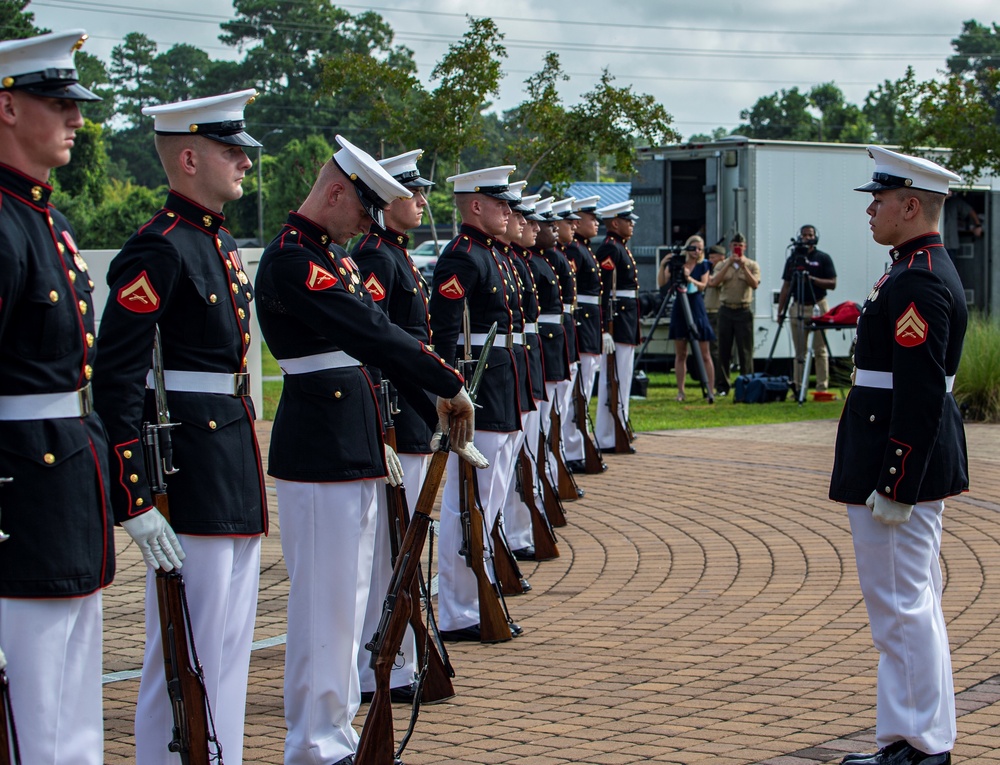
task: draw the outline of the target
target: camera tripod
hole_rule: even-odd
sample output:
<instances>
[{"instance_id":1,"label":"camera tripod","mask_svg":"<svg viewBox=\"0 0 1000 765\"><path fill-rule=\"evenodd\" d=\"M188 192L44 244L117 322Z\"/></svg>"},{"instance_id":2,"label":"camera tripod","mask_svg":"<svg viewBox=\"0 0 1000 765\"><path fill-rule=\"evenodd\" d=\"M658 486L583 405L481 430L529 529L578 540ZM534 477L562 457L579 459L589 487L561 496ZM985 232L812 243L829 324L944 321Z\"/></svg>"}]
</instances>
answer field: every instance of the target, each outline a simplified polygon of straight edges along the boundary
<instances>
[{"instance_id":1,"label":"camera tripod","mask_svg":"<svg viewBox=\"0 0 1000 765\"><path fill-rule=\"evenodd\" d=\"M686 289L686 282L682 288L672 277L665 286L667 291L663 296L650 328L644 341L636 355L634 362L635 374L640 374L639 363L645 353L659 323L671 308L678 295L682 298L680 302L686 323L689 345L692 350L699 378L699 382L704 396L708 399L710 403L714 403L714 391L709 389L707 385L708 378L699 346L700 336L694 322Z\"/></svg>"},{"instance_id":2,"label":"camera tripod","mask_svg":"<svg viewBox=\"0 0 1000 765\"><path fill-rule=\"evenodd\" d=\"M812 317L806 317L800 308L805 305L817 305L814 289L807 270L806 253L793 252L792 287L784 306L778 317L778 327L764 369L764 374L768 372L774 352L787 316L788 308L794 303L800 307L798 315L795 319L798 325L800 335L805 338L806 353L803 362L803 371L801 380L794 381L798 386L796 393L799 405L804 404L812 360L815 354L816 331L825 345L828 359L831 355L830 348L824 332L814 326L810 328L811 336L806 334L806 322L812 323ZM789 247L799 248L794 241Z\"/></svg>"}]
</instances>

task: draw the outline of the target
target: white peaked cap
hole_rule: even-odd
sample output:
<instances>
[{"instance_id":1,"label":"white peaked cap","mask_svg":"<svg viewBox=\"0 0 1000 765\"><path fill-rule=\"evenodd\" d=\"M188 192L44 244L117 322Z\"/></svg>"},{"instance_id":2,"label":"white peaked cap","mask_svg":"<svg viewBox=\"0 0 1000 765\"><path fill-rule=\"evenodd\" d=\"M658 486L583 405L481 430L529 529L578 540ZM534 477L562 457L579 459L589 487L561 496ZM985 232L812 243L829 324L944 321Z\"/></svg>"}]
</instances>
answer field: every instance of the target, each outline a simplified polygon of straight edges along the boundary
<instances>
[{"instance_id":1,"label":"white peaked cap","mask_svg":"<svg viewBox=\"0 0 1000 765\"><path fill-rule=\"evenodd\" d=\"M552 217L552 205L555 198L550 196L543 199L538 200L535 205L535 213L549 219Z\"/></svg>"},{"instance_id":2,"label":"white peaked cap","mask_svg":"<svg viewBox=\"0 0 1000 765\"><path fill-rule=\"evenodd\" d=\"M596 195L581 199L575 199L572 206L573 212L581 212L596 213L598 204L600 200L600 196Z\"/></svg>"},{"instance_id":3,"label":"white peaked cap","mask_svg":"<svg viewBox=\"0 0 1000 765\"><path fill-rule=\"evenodd\" d=\"M332 160L351 181L363 206L375 222L384 228L384 218L382 212L386 205L396 199L407 199L413 196L412 192L399 183L371 156L351 143L340 135L336 135L335 139L341 149L334 154Z\"/></svg>"},{"instance_id":4,"label":"white peaked cap","mask_svg":"<svg viewBox=\"0 0 1000 765\"><path fill-rule=\"evenodd\" d=\"M516 201L519 197L509 192L509 177L516 169L516 165L505 165L467 172L449 177L447 181L454 184L454 193L482 193L509 202Z\"/></svg>"},{"instance_id":5,"label":"white peaked cap","mask_svg":"<svg viewBox=\"0 0 1000 765\"><path fill-rule=\"evenodd\" d=\"M854 190L868 192L900 188L915 188L941 194L948 194L949 182L958 182L963 179L953 172L927 159L905 155L877 146L868 146L868 155L875 160L876 165L870 182Z\"/></svg>"},{"instance_id":6,"label":"white peaked cap","mask_svg":"<svg viewBox=\"0 0 1000 765\"><path fill-rule=\"evenodd\" d=\"M378 163L394 178L403 185L410 187L423 188L433 186L432 182L421 177L416 164L423 154L423 150L417 149L396 156L383 159Z\"/></svg>"},{"instance_id":7,"label":"white peaked cap","mask_svg":"<svg viewBox=\"0 0 1000 765\"><path fill-rule=\"evenodd\" d=\"M568 197L563 199L553 202L551 210L555 215L564 220L578 220L579 216L572 214L572 206L575 201L575 197Z\"/></svg>"},{"instance_id":8,"label":"white peaked cap","mask_svg":"<svg viewBox=\"0 0 1000 765\"><path fill-rule=\"evenodd\" d=\"M262 145L245 132L244 108L256 99L257 91L252 88L235 92L160 105L143 107L142 114L154 117L154 131L161 135L199 135L221 143L249 147L258 147Z\"/></svg>"},{"instance_id":9,"label":"white peaked cap","mask_svg":"<svg viewBox=\"0 0 1000 765\"><path fill-rule=\"evenodd\" d=\"M634 220L639 218L632 213L634 206L634 200L629 199L622 202L612 204L597 210L597 215L603 219L618 217Z\"/></svg>"},{"instance_id":10,"label":"white peaked cap","mask_svg":"<svg viewBox=\"0 0 1000 765\"><path fill-rule=\"evenodd\" d=\"M100 97L80 85L74 59L75 54L89 37L83 29L74 29L66 31L35 36L30 38L0 42L0 88L24 91L38 96L72 100L99 101Z\"/></svg>"}]
</instances>

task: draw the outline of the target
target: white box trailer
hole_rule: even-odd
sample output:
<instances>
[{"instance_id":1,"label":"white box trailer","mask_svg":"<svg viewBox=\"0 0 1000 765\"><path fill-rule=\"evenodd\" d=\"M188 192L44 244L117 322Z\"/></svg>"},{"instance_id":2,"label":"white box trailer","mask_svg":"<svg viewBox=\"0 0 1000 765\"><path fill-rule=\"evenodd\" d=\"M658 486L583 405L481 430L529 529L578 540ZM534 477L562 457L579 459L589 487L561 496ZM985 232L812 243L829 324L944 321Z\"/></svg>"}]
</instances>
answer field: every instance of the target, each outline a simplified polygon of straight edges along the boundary
<instances>
[{"instance_id":1,"label":"white box trailer","mask_svg":"<svg viewBox=\"0 0 1000 765\"><path fill-rule=\"evenodd\" d=\"M682 244L689 234L702 233L708 246L722 240L727 243L736 230L747 236L749 254L761 264L762 283L755 296L755 362L759 369L766 360L777 330L777 303L783 268L792 243L802 225L813 224L819 232L818 248L830 254L837 269L837 288L827 295L830 306L846 301L862 302L889 262L888 249L872 240L865 209L872 197L852 190L870 179L874 166L863 145L759 140L734 136L716 142L638 149L639 171L631 185L639 220L630 246L640 265L640 283L643 289L655 289L655 267L664 246ZM970 306L989 314L1000 308L1000 270L994 263L1000 245L1000 181L989 176L962 190L964 198L978 211L987 232L980 239L965 233L952 253L965 285ZM834 357L847 357L854 332L843 330L826 333ZM788 360L795 354L786 322L775 347L774 359ZM649 353L665 352L666 328L657 330Z\"/></svg>"}]
</instances>

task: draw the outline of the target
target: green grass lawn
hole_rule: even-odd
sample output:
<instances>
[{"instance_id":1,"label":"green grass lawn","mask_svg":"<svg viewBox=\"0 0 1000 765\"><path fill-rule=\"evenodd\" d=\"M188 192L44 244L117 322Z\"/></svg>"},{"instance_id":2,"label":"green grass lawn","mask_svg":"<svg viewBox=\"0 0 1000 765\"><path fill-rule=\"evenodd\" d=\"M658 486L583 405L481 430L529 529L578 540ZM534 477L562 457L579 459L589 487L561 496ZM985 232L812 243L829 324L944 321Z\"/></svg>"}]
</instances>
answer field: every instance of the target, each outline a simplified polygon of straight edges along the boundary
<instances>
[{"instance_id":1,"label":"green grass lawn","mask_svg":"<svg viewBox=\"0 0 1000 765\"><path fill-rule=\"evenodd\" d=\"M635 432L644 431L778 423L808 420L839 418L846 391L836 390L837 400L830 402L812 402L811 397L801 406L789 396L787 401L753 405L735 404L731 397L716 398L715 404L710 404L702 397L699 385L689 380L686 386L687 400L683 403L675 401L677 390L672 373L650 372L646 400L632 399L630 406L630 415ZM273 420L282 386L281 381L264 381L264 419ZM280 376L280 369L265 344L262 350L263 376ZM591 403L591 414L596 417L596 396Z\"/></svg>"}]
</instances>

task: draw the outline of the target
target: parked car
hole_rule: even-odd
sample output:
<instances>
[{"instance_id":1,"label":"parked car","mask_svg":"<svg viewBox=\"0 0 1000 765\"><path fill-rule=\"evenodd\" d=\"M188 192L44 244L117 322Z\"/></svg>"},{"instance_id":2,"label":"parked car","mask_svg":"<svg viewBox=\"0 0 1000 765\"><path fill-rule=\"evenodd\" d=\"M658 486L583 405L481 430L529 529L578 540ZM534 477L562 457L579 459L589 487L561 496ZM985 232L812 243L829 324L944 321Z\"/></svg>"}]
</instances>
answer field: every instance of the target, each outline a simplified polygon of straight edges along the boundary
<instances>
[{"instance_id":1,"label":"parked car","mask_svg":"<svg viewBox=\"0 0 1000 765\"><path fill-rule=\"evenodd\" d=\"M434 269L440 252L444 249L448 242L444 240L428 240L421 243L409 252L411 258L425 280L429 285L432 280Z\"/></svg>"}]
</instances>

